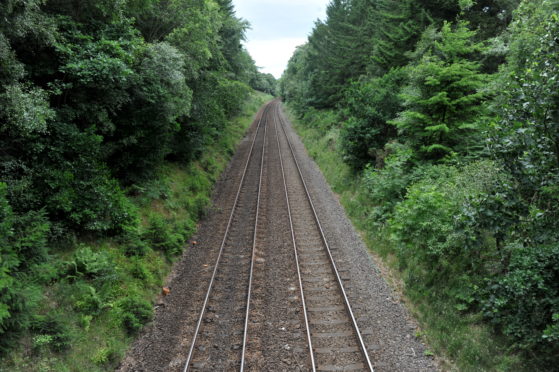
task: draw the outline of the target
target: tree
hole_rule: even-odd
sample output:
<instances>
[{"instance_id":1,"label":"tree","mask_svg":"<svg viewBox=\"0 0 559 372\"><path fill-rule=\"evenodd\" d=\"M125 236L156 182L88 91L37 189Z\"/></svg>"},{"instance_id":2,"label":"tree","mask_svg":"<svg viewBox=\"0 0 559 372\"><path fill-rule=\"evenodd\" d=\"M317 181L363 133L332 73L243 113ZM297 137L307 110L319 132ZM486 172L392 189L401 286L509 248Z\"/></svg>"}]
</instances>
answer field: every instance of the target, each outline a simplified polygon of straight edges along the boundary
<instances>
[{"instance_id":1,"label":"tree","mask_svg":"<svg viewBox=\"0 0 559 372\"><path fill-rule=\"evenodd\" d=\"M308 56L305 67L308 71L308 82L310 91L308 96L309 104L317 108L330 108L335 106L343 96L343 87L350 81L357 78L364 73L369 59L369 54L367 46L370 36L366 35L365 28L367 18L371 13L371 9L365 1L334 0L327 7L327 18L325 22L318 21L309 39L307 52Z\"/></svg>"},{"instance_id":2,"label":"tree","mask_svg":"<svg viewBox=\"0 0 559 372\"><path fill-rule=\"evenodd\" d=\"M499 120L495 121L492 144L494 153L505 161L509 168L523 187L523 193L527 200L542 200L542 208L547 202L541 199L550 197L555 200L558 194L559 154L559 44L556 36L559 32L559 18L558 14L559 4L556 0L540 0L532 3L524 2L518 10L516 21L512 25L512 40L506 66L501 71L496 90L498 94L495 106Z\"/></svg>"},{"instance_id":3,"label":"tree","mask_svg":"<svg viewBox=\"0 0 559 372\"><path fill-rule=\"evenodd\" d=\"M454 26L446 21L438 33L432 28L427 30L416 50L417 61L409 70L410 81L402 94L405 110L392 122L398 129L400 135L404 137L423 159L439 160L457 153L465 153L474 142L480 113L480 104L486 96L482 89L488 77L480 72L480 63L474 59L484 50L483 44L474 42L475 31L469 30L467 22L461 20Z\"/></svg>"},{"instance_id":4,"label":"tree","mask_svg":"<svg viewBox=\"0 0 559 372\"><path fill-rule=\"evenodd\" d=\"M381 77L369 79L363 79L350 85L346 92L343 103L344 113L348 118L342 127L341 138L341 144L344 155L344 160L356 170L362 169L369 163L377 164L382 158L382 151L387 143L396 137L396 128L388 123L402 110L402 103L398 95L400 88L406 78L406 73L404 69L393 69Z\"/></svg>"},{"instance_id":5,"label":"tree","mask_svg":"<svg viewBox=\"0 0 559 372\"><path fill-rule=\"evenodd\" d=\"M379 0L375 16L377 29L374 39L372 57L374 63L367 68L375 75L381 75L387 72L391 67L402 67L410 61L407 52L411 51L419 38L421 33L428 24L430 19L425 11L416 0Z\"/></svg>"}]
</instances>

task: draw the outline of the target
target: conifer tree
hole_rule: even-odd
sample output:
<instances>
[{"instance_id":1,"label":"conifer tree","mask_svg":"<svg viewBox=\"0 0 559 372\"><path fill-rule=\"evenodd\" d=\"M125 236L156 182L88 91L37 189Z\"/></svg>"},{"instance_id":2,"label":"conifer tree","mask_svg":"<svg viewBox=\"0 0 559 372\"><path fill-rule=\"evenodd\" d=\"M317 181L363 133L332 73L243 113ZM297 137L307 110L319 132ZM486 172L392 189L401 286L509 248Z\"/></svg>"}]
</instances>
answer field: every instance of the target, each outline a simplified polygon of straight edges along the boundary
<instances>
[{"instance_id":1,"label":"conifer tree","mask_svg":"<svg viewBox=\"0 0 559 372\"><path fill-rule=\"evenodd\" d=\"M417 50L419 61L410 68L410 82L402 94L405 110L392 122L422 158L437 160L457 152L464 152L469 143L469 139L477 127L476 120L480 110L479 105L485 95L481 90L488 77L480 72L480 63L473 58L485 48L482 44L473 42L475 31L469 30L467 21L460 21L453 27L451 23L445 22L440 32L433 33L431 28L426 31L423 40L419 44ZM428 40L430 34L435 40Z\"/></svg>"},{"instance_id":2,"label":"conifer tree","mask_svg":"<svg viewBox=\"0 0 559 372\"><path fill-rule=\"evenodd\" d=\"M361 75L365 72L368 61L369 53L365 28L367 17L371 12L371 5L369 1L332 0L327 9L327 18L325 22L317 22L312 34L309 38L308 61L310 94L311 92L310 103L317 108L334 107L342 97L342 92L345 84Z\"/></svg>"},{"instance_id":3,"label":"conifer tree","mask_svg":"<svg viewBox=\"0 0 559 372\"><path fill-rule=\"evenodd\" d=\"M377 31L374 40L374 46L372 57L374 63L369 69L376 75L381 75L393 67L404 66L409 60L405 53L412 50L422 31L428 23L429 19L427 15L415 0L380 0L378 4L375 16L377 27Z\"/></svg>"}]
</instances>

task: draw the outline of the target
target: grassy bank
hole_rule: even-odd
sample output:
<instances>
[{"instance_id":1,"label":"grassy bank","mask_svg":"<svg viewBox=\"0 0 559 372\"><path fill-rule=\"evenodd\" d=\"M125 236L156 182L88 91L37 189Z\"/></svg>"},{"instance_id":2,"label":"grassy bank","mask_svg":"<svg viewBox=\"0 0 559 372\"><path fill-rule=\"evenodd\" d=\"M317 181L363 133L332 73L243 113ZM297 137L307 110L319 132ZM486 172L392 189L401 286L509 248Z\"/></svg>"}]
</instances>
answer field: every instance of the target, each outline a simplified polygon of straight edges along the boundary
<instances>
[{"instance_id":1,"label":"grassy bank","mask_svg":"<svg viewBox=\"0 0 559 372\"><path fill-rule=\"evenodd\" d=\"M401 249L394 240L390 228L391 220L380 224L377 214L380 206L372 200L366 177L354 174L348 166L341 161L342 154L339 148L339 128L337 116L331 112L309 111L303 119L298 119L290 111L289 115L310 154L319 166L333 190L337 193L342 204L374 256L379 260L388 277L388 282L399 291L403 292L407 307L420 323L422 331L417 335L423 337L439 360L443 369L447 371L518 371L527 370L526 361L510 347L509 342L493 332L491 327L484 323L479 312L468 311L466 307L458 306L455 298L462 296L466 302L469 298L461 293L448 295L449 289L461 287L445 281L437 281L435 273L426 273L422 262L402 259ZM458 261L447 265L457 267L463 263ZM412 252L407 258L419 259ZM426 219L417 223L431 223Z\"/></svg>"},{"instance_id":2,"label":"grassy bank","mask_svg":"<svg viewBox=\"0 0 559 372\"><path fill-rule=\"evenodd\" d=\"M180 255L187 241L195 231L197 222L204 214L209 204L213 185L233 155L236 145L250 125L256 111L270 96L255 92L246 103L241 114L228 125L218 141L210 146L198 161L185 165L169 163L160 168L155 180L129 190L129 198L135 207L142 228L115 239L89 239L71 240L51 254L45 262L36 266L30 274L19 278L26 290L20 294L28 299L31 314L29 330L21 336L19 346L0 361L0 371L57 371L109 371L115 368L142 326L151 320L153 315L153 304L175 259Z\"/></svg>"}]
</instances>

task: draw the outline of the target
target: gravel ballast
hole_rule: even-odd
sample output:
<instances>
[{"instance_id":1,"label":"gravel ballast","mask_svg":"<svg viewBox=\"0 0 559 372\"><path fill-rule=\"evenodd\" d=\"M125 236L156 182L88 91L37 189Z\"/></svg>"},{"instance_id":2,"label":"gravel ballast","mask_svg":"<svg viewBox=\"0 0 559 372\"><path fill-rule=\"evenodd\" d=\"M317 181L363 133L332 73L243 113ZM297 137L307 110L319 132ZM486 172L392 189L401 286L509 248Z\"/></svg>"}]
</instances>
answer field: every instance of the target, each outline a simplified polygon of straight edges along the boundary
<instances>
[{"instance_id":1,"label":"gravel ballast","mask_svg":"<svg viewBox=\"0 0 559 372\"><path fill-rule=\"evenodd\" d=\"M343 274L343 282L372 361L375 371L438 371L433 358L423 355L427 348L414 336L417 328L396 293L388 285L316 164L307 154L303 145L284 114L280 113L297 158L336 263ZM182 371L196 322L224 233L257 124L265 110L261 109L254 123L215 188L212 210L202 222L195 238L197 244L188 248L168 279L171 293L158 301L154 320L134 343L119 367L118 371ZM295 287L293 266L289 264L291 246L285 224L286 217L282 207L274 208L274 203L282 204L282 193L271 188L278 184L278 166L267 167L263 185L268 200L264 200L262 223L266 233L257 237L258 242L267 242L257 253L254 290L253 321L249 329L255 336L253 343L249 343L248 358L250 370L277 371L303 370L302 366L309 367L304 358L305 349L300 336L293 338L299 331L289 329L291 324L300 323L302 315L296 307L301 305L295 300L289 303L290 290ZM275 347L276 341L294 348L296 352L283 353ZM278 155L271 149L268 155L272 162ZM274 138L268 133L269 143ZM210 361L209 366L219 366ZM286 325L278 328L275 323Z\"/></svg>"}]
</instances>

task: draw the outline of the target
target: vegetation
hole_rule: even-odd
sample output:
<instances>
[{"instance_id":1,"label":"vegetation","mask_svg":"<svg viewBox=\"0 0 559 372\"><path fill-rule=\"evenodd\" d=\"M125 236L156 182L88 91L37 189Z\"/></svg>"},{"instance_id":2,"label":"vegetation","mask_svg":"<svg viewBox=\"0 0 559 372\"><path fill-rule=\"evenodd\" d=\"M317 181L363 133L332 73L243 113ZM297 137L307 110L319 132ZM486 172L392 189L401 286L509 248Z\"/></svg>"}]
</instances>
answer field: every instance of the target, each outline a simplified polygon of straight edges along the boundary
<instances>
[{"instance_id":1,"label":"vegetation","mask_svg":"<svg viewBox=\"0 0 559 372\"><path fill-rule=\"evenodd\" d=\"M87 0L6 0L0 6L0 353L4 358L0 365L1 370L104 370L115 366L130 338L152 317L152 302L174 257L180 254L207 205L211 187L264 95L254 95L252 88L273 93L275 82L271 76L260 73L241 43L248 24L235 16L232 0L123 1ZM246 119L232 121L241 114Z\"/></svg>"},{"instance_id":2,"label":"vegetation","mask_svg":"<svg viewBox=\"0 0 559 372\"><path fill-rule=\"evenodd\" d=\"M398 271L414 310L426 328L426 335L433 347L463 370L555 370L559 356L558 216L556 207L559 195L558 87L559 75L559 3L555 0L520 1L508 0L449 0L441 1L341 0L330 2L327 19L317 24L307 43L296 51L280 83L280 92L301 122L298 128L358 227L364 231L371 247ZM338 164L341 156L347 165Z\"/></svg>"},{"instance_id":3,"label":"vegetation","mask_svg":"<svg viewBox=\"0 0 559 372\"><path fill-rule=\"evenodd\" d=\"M139 226L114 237L83 237L75 244L49 248L49 253L43 261L33 265L27 272L7 277L11 282L8 288L16 295L10 298L18 305L25 298L23 310L16 319L26 319L26 327L15 333L5 332L6 336L12 336L10 352L5 354L0 364L0 370L19 371L39 370L50 371L70 371L79 370L92 371L113 370L140 328L152 318L154 301L176 257L180 254L196 227L196 223L209 207L212 186L234 152L237 143L252 121L253 113L270 97L259 93L252 96L243 107L241 116L226 127L218 140L207 148L198 160L188 163L163 163L156 169L154 178L131 188L127 199L137 213Z\"/></svg>"}]
</instances>

